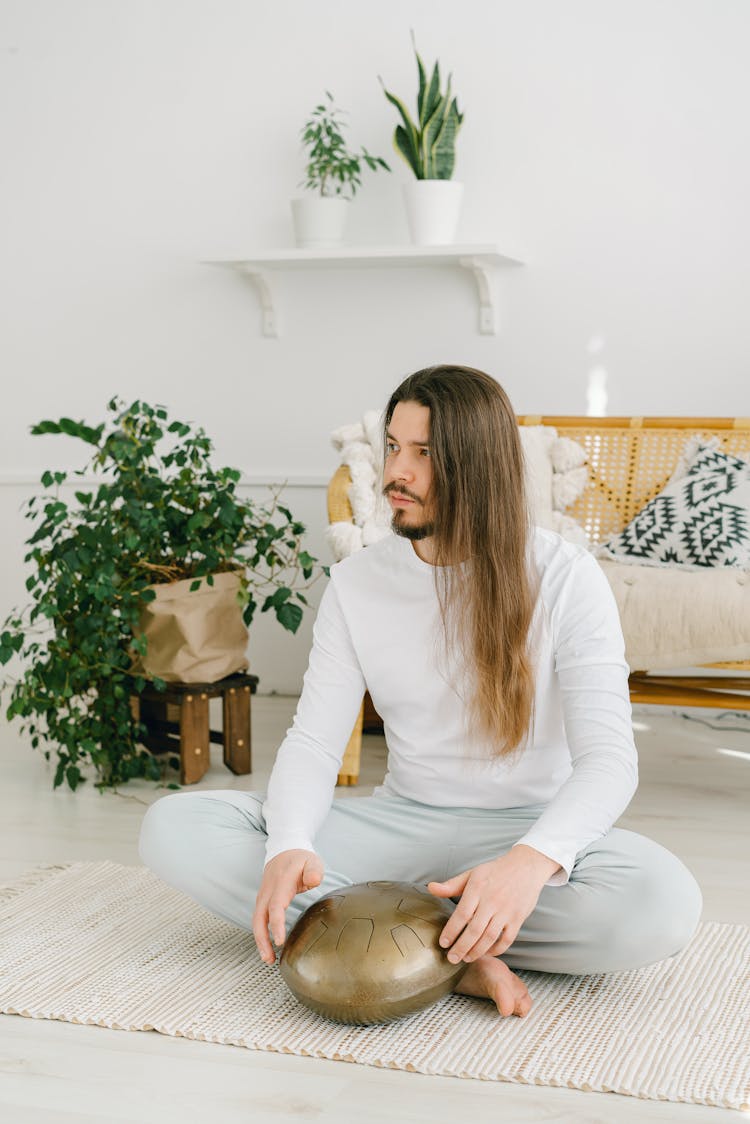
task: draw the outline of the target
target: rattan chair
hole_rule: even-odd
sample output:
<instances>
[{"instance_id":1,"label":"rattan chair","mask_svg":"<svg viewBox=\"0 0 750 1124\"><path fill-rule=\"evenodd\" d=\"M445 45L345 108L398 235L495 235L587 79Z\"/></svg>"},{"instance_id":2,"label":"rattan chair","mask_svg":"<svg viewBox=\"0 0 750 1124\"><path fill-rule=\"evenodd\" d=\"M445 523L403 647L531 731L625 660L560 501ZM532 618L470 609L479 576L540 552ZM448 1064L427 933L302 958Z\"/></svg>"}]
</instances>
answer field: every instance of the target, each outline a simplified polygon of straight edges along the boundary
<instances>
[{"instance_id":1,"label":"rattan chair","mask_svg":"<svg viewBox=\"0 0 750 1124\"><path fill-rule=\"evenodd\" d=\"M591 543L601 542L622 530L632 519L666 484L690 435L719 438L721 450L750 459L750 418L648 417L593 418L585 417L525 415L518 417L519 425L547 425L582 445L587 450L590 485L566 512L584 527ZM634 669L630 677L631 702L675 706L708 707L750 711L750 660L700 665L722 671L722 676L710 676L649 673L648 668ZM328 514L330 522L351 520L352 512L348 497L349 467L342 465L330 481L328 492ZM357 784L364 705L345 753L338 784ZM743 672L739 675L726 675L727 671Z\"/></svg>"},{"instance_id":2,"label":"rattan chair","mask_svg":"<svg viewBox=\"0 0 750 1124\"><path fill-rule=\"evenodd\" d=\"M348 465L341 465L330 481L327 493L328 523L352 521L353 513L348 494L351 478ZM361 745L365 706L364 700L345 751L337 781L338 786L354 785L358 783L360 767Z\"/></svg>"}]
</instances>

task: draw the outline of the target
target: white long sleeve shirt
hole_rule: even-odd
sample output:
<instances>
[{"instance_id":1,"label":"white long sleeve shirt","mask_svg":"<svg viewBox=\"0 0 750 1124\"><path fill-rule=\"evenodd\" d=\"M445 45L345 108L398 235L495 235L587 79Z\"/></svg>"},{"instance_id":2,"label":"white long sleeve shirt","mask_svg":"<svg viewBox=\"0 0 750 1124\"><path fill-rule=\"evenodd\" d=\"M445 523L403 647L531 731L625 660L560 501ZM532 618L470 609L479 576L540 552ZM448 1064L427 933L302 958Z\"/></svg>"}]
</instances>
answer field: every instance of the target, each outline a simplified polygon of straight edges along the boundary
<instances>
[{"instance_id":1,"label":"white long sleeve shirt","mask_svg":"<svg viewBox=\"0 0 750 1124\"><path fill-rule=\"evenodd\" d=\"M289 848L315 849L315 837L330 808L339 767L366 688L383 720L388 752L388 770L376 794L398 795L436 806L497 809L544 804L538 819L521 840L561 865L551 884L566 882L578 852L606 833L628 804L637 785L637 759L632 730L623 637L615 600L599 565L586 550L545 529L533 529L529 548L541 580L532 626L536 681L533 727L525 749L507 758L493 757L491 748L468 735L460 665L446 661L433 567L420 559L409 540L392 535L333 566L314 626L312 650L295 719L277 754L264 807L269 835L265 860Z\"/></svg>"}]
</instances>

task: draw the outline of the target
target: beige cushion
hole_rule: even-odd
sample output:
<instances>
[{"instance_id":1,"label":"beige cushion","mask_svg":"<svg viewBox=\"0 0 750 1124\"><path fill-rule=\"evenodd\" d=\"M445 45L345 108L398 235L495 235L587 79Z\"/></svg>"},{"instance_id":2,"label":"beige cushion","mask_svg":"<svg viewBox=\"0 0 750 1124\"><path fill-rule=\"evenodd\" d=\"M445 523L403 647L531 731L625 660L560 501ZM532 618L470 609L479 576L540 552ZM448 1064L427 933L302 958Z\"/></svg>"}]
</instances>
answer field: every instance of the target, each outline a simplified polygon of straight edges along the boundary
<instances>
[{"instance_id":1,"label":"beige cushion","mask_svg":"<svg viewBox=\"0 0 750 1124\"><path fill-rule=\"evenodd\" d=\"M674 568L655 568L601 560L600 564L611 585L618 605L626 643L626 657L632 671L687 667L707 663L750 659L750 573L727 567L697 571Z\"/></svg>"}]
</instances>

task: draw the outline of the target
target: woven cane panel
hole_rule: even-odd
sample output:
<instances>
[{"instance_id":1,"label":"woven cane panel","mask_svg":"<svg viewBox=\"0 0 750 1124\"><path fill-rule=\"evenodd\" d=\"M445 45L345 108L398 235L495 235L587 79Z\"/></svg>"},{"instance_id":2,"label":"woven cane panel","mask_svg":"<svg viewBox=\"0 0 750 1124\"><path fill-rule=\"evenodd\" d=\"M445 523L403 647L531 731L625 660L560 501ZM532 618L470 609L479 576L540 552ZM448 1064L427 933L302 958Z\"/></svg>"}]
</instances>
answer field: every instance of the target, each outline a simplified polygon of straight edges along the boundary
<instances>
[{"instance_id":1,"label":"woven cane panel","mask_svg":"<svg viewBox=\"0 0 750 1124\"><path fill-rule=\"evenodd\" d=\"M717 435L722 451L750 459L750 419L705 419L710 424L701 424L701 418L639 419L599 419L555 417L519 418L520 424L538 424L553 425L560 436L568 437L582 445L588 453L589 484L581 496L565 512L584 527L592 544L601 542L621 531L640 510L661 491L669 479L688 440L697 434L708 439Z\"/></svg>"},{"instance_id":2,"label":"woven cane panel","mask_svg":"<svg viewBox=\"0 0 750 1124\"><path fill-rule=\"evenodd\" d=\"M329 482L327 495L328 515L329 523L352 521L353 513L348 495L348 491L351 480L350 471L348 465L341 465Z\"/></svg>"}]
</instances>

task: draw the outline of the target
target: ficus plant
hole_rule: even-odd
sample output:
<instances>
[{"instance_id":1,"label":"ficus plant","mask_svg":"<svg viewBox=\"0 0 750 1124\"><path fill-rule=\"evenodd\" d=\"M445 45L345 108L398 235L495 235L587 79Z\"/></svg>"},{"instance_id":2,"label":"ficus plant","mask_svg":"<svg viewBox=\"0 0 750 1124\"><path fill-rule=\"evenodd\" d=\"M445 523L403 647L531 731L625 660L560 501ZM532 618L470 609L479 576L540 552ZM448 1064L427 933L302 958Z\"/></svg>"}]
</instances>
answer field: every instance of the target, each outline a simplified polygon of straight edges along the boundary
<instances>
[{"instance_id":1,"label":"ficus plant","mask_svg":"<svg viewBox=\"0 0 750 1124\"><path fill-rule=\"evenodd\" d=\"M458 109L456 97L451 94L452 75L448 76L445 92L441 89L440 62L436 61L429 79L412 34L412 39L418 70L417 120L413 120L402 100L386 89L382 79L380 79L386 98L397 109L402 122L396 127L393 142L396 150L408 164L417 179L450 180L454 172L456 141L464 116Z\"/></svg>"},{"instance_id":2,"label":"ficus plant","mask_svg":"<svg viewBox=\"0 0 750 1124\"><path fill-rule=\"evenodd\" d=\"M343 134L344 124L341 110L336 107L331 93L326 91L327 101L317 105L301 130L301 140L307 152L307 161L303 186L323 197L338 197L353 198L361 184L362 168L363 164L372 171L380 169L391 170L383 158L371 155L363 146L359 153L351 151Z\"/></svg>"},{"instance_id":3,"label":"ficus plant","mask_svg":"<svg viewBox=\"0 0 750 1124\"><path fill-rule=\"evenodd\" d=\"M256 610L273 611L281 627L295 633L307 603L304 592L326 570L303 548L304 527L279 500L279 490L262 506L238 494L239 470L211 465L212 442L201 428L168 418L166 409L139 401L127 406L113 398L105 422L94 427L68 418L37 423L31 433L68 435L89 448L90 460L72 476L85 479L77 489L68 472L47 470L40 479L45 492L30 498L24 513L33 525L25 561L32 568L26 584L31 604L8 615L0 633L0 664L18 656L21 676L2 685L11 694L6 716L20 721L34 748L43 746L46 759L56 752L55 788L65 781L73 791L85 779L84 768L93 765L99 789L115 786L137 776L161 781L169 764L154 756L139 742L144 733L130 702L149 685L164 691L164 680L149 680L131 670L134 652L146 655L147 637L133 634L144 606L156 597L154 585L192 578L191 590L213 582L213 574L231 571L240 575L239 599L243 620L249 626Z\"/></svg>"}]
</instances>

